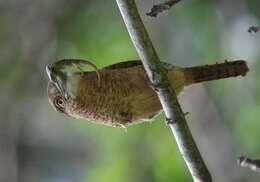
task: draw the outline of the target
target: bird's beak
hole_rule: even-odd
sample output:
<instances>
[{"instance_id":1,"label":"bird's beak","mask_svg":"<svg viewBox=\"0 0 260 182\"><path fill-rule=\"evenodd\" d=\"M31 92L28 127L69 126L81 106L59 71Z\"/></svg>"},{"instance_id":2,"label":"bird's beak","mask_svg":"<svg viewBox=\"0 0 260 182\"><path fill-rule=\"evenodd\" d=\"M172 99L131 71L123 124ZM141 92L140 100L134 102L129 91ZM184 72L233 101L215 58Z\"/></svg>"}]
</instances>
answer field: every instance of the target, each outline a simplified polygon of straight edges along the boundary
<instances>
[{"instance_id":1,"label":"bird's beak","mask_svg":"<svg viewBox=\"0 0 260 182\"><path fill-rule=\"evenodd\" d=\"M58 89L59 89L60 92L65 95L65 91L62 85L63 85L61 78L57 74L54 70L55 69L51 66L47 65L46 68L46 72L48 76L49 80L53 81Z\"/></svg>"},{"instance_id":2,"label":"bird's beak","mask_svg":"<svg viewBox=\"0 0 260 182\"><path fill-rule=\"evenodd\" d=\"M47 65L45 68L46 68L46 72L48 76L49 79L53 81L52 78L51 74L52 76L52 71L50 70L52 70L50 66Z\"/></svg>"},{"instance_id":3,"label":"bird's beak","mask_svg":"<svg viewBox=\"0 0 260 182\"><path fill-rule=\"evenodd\" d=\"M49 80L54 81L52 82L57 82L57 79L59 75L58 75L54 69L54 67L52 66L47 65L46 68L46 72L48 76Z\"/></svg>"}]
</instances>

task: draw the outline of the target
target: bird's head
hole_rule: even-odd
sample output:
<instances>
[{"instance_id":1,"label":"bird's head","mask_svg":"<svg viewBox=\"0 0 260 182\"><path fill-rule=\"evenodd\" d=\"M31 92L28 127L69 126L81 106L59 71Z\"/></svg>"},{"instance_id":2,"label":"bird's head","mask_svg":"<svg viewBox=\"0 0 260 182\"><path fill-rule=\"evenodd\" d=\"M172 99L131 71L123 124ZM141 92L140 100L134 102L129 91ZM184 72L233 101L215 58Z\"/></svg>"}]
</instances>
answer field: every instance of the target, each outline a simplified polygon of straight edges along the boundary
<instances>
[{"instance_id":1,"label":"bird's head","mask_svg":"<svg viewBox=\"0 0 260 182\"><path fill-rule=\"evenodd\" d=\"M61 113L66 113L66 106L67 104L66 99L60 90L55 83L56 82L50 81L49 80L47 88L48 98L50 103L56 111L60 112Z\"/></svg>"},{"instance_id":2,"label":"bird's head","mask_svg":"<svg viewBox=\"0 0 260 182\"><path fill-rule=\"evenodd\" d=\"M68 107L68 101L70 97L68 90L66 88L67 83L66 85L67 80L64 75L60 72L58 72L51 66L46 66L46 71L49 78L49 79L47 87L48 100L55 110L61 113L67 114L66 111L66 107Z\"/></svg>"},{"instance_id":3,"label":"bird's head","mask_svg":"<svg viewBox=\"0 0 260 182\"><path fill-rule=\"evenodd\" d=\"M80 99L80 95L78 95L78 89L81 84L79 84L80 80L84 79L84 74L88 73L82 70L84 66L92 66L96 71L97 75L99 75L97 69L94 64L84 60L78 59L65 59L57 62L51 65L46 66L46 72L49 78L47 89L48 98L50 103L57 112L63 113L67 115L76 117L74 111Z\"/></svg>"}]
</instances>

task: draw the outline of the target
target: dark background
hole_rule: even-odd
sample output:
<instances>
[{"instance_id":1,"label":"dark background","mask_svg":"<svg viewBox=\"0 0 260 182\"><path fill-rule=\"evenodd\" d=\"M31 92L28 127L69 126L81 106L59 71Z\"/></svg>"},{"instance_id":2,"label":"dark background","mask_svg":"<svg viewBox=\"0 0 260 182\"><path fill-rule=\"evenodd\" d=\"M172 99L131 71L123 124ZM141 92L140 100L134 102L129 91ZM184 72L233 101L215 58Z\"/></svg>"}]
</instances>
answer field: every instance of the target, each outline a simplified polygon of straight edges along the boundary
<instances>
[{"instance_id":1,"label":"dark background","mask_svg":"<svg viewBox=\"0 0 260 182\"><path fill-rule=\"evenodd\" d=\"M55 112L48 103L46 92L47 77L44 66L63 58L83 58L91 61L100 67L125 60L138 58L122 20L115 0L76 0L72 1L60 0L0 0L0 127L0 182L103 182L107 181L118 182L146 182L171 181L184 182L192 180L169 129L165 124L163 114L151 123L146 123L130 127L126 130L92 124L84 120L72 119ZM260 52L260 34L250 34L246 31L250 25L260 25L260 0L196 0L180 2L168 12L162 14L157 18L152 18L145 15L157 0L137 0L139 10L161 60L181 66L188 66L213 63L226 59L247 59L251 70L247 76L197 85L187 88L179 98L185 112L189 112L187 119L195 139L215 181L220 182L259 181L259 174L237 166L236 158L242 154L248 155L254 158L260 157L260 92Z\"/></svg>"}]
</instances>

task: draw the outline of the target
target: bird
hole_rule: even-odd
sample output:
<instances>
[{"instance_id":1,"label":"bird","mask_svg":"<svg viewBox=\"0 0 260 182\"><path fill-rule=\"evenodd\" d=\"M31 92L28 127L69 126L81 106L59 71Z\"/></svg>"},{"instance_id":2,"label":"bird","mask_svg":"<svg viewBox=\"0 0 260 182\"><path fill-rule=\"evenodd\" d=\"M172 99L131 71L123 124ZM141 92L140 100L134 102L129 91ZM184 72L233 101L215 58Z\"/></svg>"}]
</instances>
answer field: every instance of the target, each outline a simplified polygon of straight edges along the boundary
<instances>
[{"instance_id":1,"label":"bird","mask_svg":"<svg viewBox=\"0 0 260 182\"><path fill-rule=\"evenodd\" d=\"M139 60L130 60L117 63L98 69L94 64L89 61L81 59L63 59L45 67L49 80L47 86L47 93L49 102L56 111L74 118L82 118L94 123L115 127L121 127L125 128L131 125L140 123L151 120L160 113L162 112L162 106L155 92L152 88L141 61ZM180 94L184 88L193 84L232 77L245 76L249 70L247 62L243 60L237 60L233 61L224 61L210 65L204 65L189 67L180 67L167 63L161 62L162 66L166 73L175 91L176 95ZM83 69L88 66L92 67L95 71L87 71Z\"/></svg>"}]
</instances>

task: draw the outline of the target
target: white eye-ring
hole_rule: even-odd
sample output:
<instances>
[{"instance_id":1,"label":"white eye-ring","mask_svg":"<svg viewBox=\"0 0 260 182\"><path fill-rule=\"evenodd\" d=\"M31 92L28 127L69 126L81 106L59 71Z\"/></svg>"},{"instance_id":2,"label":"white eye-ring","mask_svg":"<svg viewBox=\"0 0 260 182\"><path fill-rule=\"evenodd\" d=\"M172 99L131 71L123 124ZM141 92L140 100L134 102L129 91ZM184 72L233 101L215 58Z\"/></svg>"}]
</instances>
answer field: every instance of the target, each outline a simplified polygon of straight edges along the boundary
<instances>
[{"instance_id":1,"label":"white eye-ring","mask_svg":"<svg viewBox=\"0 0 260 182\"><path fill-rule=\"evenodd\" d=\"M55 98L54 101L55 106L56 106L60 109L64 109L65 107L65 102L63 98L59 96Z\"/></svg>"}]
</instances>

